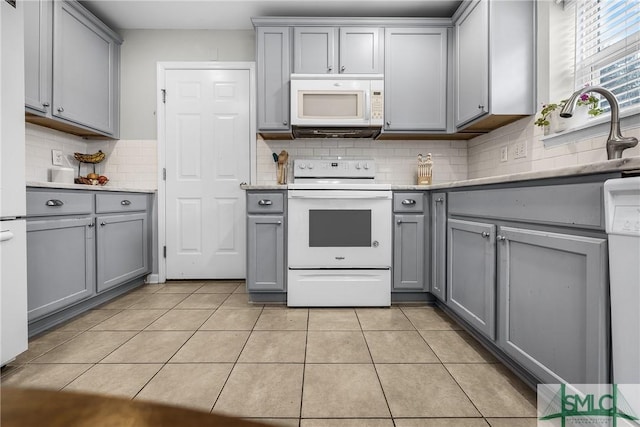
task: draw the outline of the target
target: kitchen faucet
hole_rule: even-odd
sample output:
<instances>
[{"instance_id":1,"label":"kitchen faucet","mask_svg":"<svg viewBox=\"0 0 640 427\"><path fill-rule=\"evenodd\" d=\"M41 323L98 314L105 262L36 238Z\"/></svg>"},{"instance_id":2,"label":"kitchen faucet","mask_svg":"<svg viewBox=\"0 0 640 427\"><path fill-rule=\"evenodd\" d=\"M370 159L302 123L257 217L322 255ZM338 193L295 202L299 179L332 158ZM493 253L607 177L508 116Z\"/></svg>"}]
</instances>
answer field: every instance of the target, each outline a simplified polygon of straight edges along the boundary
<instances>
[{"instance_id":1,"label":"kitchen faucet","mask_svg":"<svg viewBox=\"0 0 640 427\"><path fill-rule=\"evenodd\" d=\"M579 97L585 93L594 92L601 94L609 103L611 111L610 131L606 145L607 154L608 160L622 158L622 153L625 149L635 147L638 143L638 139L634 137L623 137L620 130L619 109L619 105L613 93L603 87L597 86L588 86L577 91L572 95L561 110L559 116L567 118L572 117L574 108Z\"/></svg>"}]
</instances>

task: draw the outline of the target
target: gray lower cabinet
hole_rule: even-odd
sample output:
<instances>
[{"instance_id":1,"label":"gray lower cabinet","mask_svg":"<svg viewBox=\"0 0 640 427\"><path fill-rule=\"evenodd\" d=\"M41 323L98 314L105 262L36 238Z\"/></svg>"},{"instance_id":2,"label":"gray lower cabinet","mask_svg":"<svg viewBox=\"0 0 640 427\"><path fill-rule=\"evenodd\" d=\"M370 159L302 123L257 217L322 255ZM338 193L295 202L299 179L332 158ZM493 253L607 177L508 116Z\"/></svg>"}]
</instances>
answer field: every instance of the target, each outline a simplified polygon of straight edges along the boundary
<instances>
[{"instance_id":1,"label":"gray lower cabinet","mask_svg":"<svg viewBox=\"0 0 640 427\"><path fill-rule=\"evenodd\" d=\"M421 192L394 192L393 197L394 224L393 231L393 283L392 288L393 292L426 291L425 273L427 263L425 242L426 238L424 222L425 218L425 194Z\"/></svg>"},{"instance_id":2,"label":"gray lower cabinet","mask_svg":"<svg viewBox=\"0 0 640 427\"><path fill-rule=\"evenodd\" d=\"M447 193L433 193L431 196L431 218L430 225L431 229L430 240L431 245L430 256L431 260L430 265L431 269L430 292L439 299L444 302L446 301L446 271L447 267L446 263L447 239Z\"/></svg>"},{"instance_id":3,"label":"gray lower cabinet","mask_svg":"<svg viewBox=\"0 0 640 427\"><path fill-rule=\"evenodd\" d=\"M424 226L424 215L407 214L403 215L396 214L394 217L394 243L393 272L393 291L406 290L417 290L421 291L425 289L424 272L425 261L424 250L425 243Z\"/></svg>"},{"instance_id":4,"label":"gray lower cabinet","mask_svg":"<svg viewBox=\"0 0 640 427\"><path fill-rule=\"evenodd\" d=\"M94 221L91 216L79 218L69 218L39 219L27 222L28 310L28 320L32 321L57 311L93 295L95 291L95 256Z\"/></svg>"},{"instance_id":5,"label":"gray lower cabinet","mask_svg":"<svg viewBox=\"0 0 640 427\"><path fill-rule=\"evenodd\" d=\"M604 239L500 226L498 233L499 268L498 273L499 301L499 331L498 344L507 354L545 383L609 383L608 328L607 245Z\"/></svg>"},{"instance_id":6,"label":"gray lower cabinet","mask_svg":"<svg viewBox=\"0 0 640 427\"><path fill-rule=\"evenodd\" d=\"M113 192L82 190L43 189L30 187L27 191L27 227L28 309L31 333L38 333L87 309L109 299L142 282L144 276L150 272L150 258L149 195L144 193Z\"/></svg>"},{"instance_id":7,"label":"gray lower cabinet","mask_svg":"<svg viewBox=\"0 0 640 427\"><path fill-rule=\"evenodd\" d=\"M495 322L496 316L496 264L495 225L491 224L455 219L449 219L447 225L448 234L447 283L448 306L469 324L492 340L495 340L496 334Z\"/></svg>"},{"instance_id":8,"label":"gray lower cabinet","mask_svg":"<svg viewBox=\"0 0 640 427\"><path fill-rule=\"evenodd\" d=\"M474 329L491 340L493 346L531 375L532 380L544 383L610 383L610 338L607 258L608 254L603 214L603 183L609 176L596 175L571 179L565 178L555 184L541 180L535 184L478 190L452 191L448 193L447 307Z\"/></svg>"},{"instance_id":9,"label":"gray lower cabinet","mask_svg":"<svg viewBox=\"0 0 640 427\"><path fill-rule=\"evenodd\" d=\"M247 291L285 291L284 225L284 215L248 215L247 228L247 253L248 257L247 268Z\"/></svg>"},{"instance_id":10,"label":"gray lower cabinet","mask_svg":"<svg viewBox=\"0 0 640 427\"><path fill-rule=\"evenodd\" d=\"M148 215L144 213L132 213L122 215L100 216L96 218L97 242L97 292L101 292L119 285L131 279L145 274L149 270L148 239Z\"/></svg>"},{"instance_id":11,"label":"gray lower cabinet","mask_svg":"<svg viewBox=\"0 0 640 427\"><path fill-rule=\"evenodd\" d=\"M247 259L246 276L247 290L251 293L281 293L286 291L286 274L285 237L286 193L281 191L248 191L246 196L247 204Z\"/></svg>"}]
</instances>

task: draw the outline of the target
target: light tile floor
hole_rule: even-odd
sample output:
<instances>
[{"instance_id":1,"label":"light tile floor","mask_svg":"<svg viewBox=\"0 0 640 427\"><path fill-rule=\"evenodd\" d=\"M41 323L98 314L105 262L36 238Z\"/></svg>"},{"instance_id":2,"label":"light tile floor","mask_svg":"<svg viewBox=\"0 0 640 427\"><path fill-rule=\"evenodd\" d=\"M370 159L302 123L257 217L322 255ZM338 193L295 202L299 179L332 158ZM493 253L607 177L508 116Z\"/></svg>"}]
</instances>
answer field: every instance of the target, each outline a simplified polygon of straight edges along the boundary
<instances>
[{"instance_id":1,"label":"light tile floor","mask_svg":"<svg viewBox=\"0 0 640 427\"><path fill-rule=\"evenodd\" d=\"M29 349L2 371L1 385L84 391L160 402L258 420L275 425L309 427L472 427L535 427L535 394L436 307L394 306L389 309L289 309L283 306L250 304L243 282L189 281L145 286L86 313L45 334L30 340Z\"/></svg>"}]
</instances>

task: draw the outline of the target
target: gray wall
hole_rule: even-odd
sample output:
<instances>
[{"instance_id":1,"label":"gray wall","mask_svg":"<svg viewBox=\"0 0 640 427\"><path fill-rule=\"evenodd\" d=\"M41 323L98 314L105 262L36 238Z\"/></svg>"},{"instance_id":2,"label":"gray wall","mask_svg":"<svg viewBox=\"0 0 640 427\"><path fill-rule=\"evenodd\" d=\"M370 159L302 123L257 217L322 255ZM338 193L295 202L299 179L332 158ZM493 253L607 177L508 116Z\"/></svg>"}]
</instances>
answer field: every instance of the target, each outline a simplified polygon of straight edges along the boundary
<instances>
[{"instance_id":1,"label":"gray wall","mask_svg":"<svg viewBox=\"0 0 640 427\"><path fill-rule=\"evenodd\" d=\"M157 63L167 61L255 61L255 38L253 30L123 30L119 32L124 39L121 52L121 139L157 139L157 126L155 113L157 100L156 85Z\"/></svg>"}]
</instances>

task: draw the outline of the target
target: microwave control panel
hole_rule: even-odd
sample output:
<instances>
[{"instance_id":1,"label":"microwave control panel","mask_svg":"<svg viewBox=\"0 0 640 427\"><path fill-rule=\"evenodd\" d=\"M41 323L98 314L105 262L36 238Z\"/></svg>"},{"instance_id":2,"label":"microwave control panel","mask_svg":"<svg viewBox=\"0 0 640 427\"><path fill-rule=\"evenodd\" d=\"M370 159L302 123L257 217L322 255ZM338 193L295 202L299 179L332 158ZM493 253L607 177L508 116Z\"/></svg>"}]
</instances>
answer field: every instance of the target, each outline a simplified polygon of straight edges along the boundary
<instances>
[{"instance_id":1,"label":"microwave control panel","mask_svg":"<svg viewBox=\"0 0 640 427\"><path fill-rule=\"evenodd\" d=\"M370 116L371 125L383 125L384 100L384 89L384 80L372 80L370 88L370 104L371 118Z\"/></svg>"},{"instance_id":2,"label":"microwave control panel","mask_svg":"<svg viewBox=\"0 0 640 427\"><path fill-rule=\"evenodd\" d=\"M380 90L371 90L371 120L382 120L383 118L384 103L383 98L383 92Z\"/></svg>"}]
</instances>

